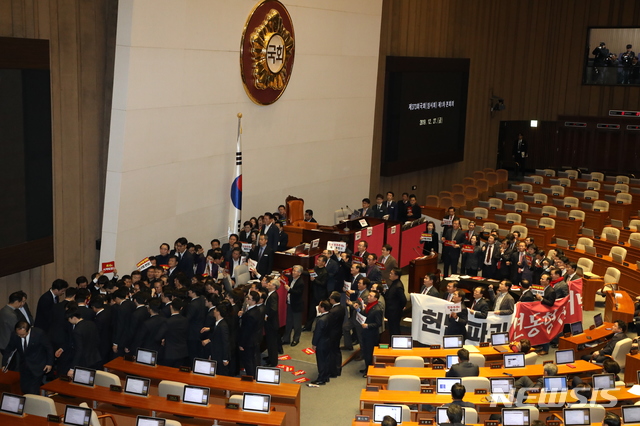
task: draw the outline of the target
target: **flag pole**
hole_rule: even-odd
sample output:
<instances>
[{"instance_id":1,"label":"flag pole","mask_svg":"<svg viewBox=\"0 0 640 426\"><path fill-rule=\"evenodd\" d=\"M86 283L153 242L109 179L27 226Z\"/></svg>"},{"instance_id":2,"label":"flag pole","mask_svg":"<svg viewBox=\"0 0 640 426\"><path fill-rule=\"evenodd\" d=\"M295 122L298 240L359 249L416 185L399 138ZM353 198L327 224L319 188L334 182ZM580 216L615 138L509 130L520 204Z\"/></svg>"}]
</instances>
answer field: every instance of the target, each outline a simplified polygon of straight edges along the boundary
<instances>
[{"instance_id":1,"label":"flag pole","mask_svg":"<svg viewBox=\"0 0 640 426\"><path fill-rule=\"evenodd\" d=\"M237 113L238 123L236 150L236 163L234 179L231 186L230 195L231 199L229 219L228 234L229 235L239 232L241 224L242 194L242 156L241 141L242 129L241 125L242 113Z\"/></svg>"}]
</instances>

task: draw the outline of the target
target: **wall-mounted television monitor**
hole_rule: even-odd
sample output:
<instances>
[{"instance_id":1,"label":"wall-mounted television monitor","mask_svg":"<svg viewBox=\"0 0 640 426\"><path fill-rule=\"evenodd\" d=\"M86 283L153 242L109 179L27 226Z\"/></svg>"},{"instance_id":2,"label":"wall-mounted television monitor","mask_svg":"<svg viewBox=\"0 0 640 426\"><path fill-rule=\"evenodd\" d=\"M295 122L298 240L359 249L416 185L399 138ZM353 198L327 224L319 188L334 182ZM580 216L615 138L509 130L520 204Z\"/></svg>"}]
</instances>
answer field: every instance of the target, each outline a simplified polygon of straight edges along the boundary
<instances>
[{"instance_id":1,"label":"wall-mounted television monitor","mask_svg":"<svg viewBox=\"0 0 640 426\"><path fill-rule=\"evenodd\" d=\"M620 85L625 86L640 85L640 63L638 59L638 53L640 49L640 27L590 27L587 32L583 76L583 84L592 85Z\"/></svg>"},{"instance_id":2,"label":"wall-mounted television monitor","mask_svg":"<svg viewBox=\"0 0 640 426\"><path fill-rule=\"evenodd\" d=\"M383 128L380 172L382 176L392 176L462 161L464 157L465 129L470 60L466 58L436 58L387 56L386 62Z\"/></svg>"}]
</instances>

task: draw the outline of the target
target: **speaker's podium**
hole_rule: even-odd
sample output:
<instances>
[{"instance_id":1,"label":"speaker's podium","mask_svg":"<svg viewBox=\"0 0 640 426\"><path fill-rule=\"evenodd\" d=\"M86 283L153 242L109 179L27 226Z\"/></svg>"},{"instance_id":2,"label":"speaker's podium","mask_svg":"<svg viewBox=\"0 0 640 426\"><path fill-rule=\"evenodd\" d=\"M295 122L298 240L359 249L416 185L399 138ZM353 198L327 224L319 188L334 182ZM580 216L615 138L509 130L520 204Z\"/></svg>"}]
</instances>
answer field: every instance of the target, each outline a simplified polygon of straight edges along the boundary
<instances>
[{"instance_id":1,"label":"speaker's podium","mask_svg":"<svg viewBox=\"0 0 640 426\"><path fill-rule=\"evenodd\" d=\"M431 273L435 273L437 269L438 257L437 252L428 256L417 257L409 262L409 276L408 289L410 293L416 293L420 292L424 276Z\"/></svg>"}]
</instances>

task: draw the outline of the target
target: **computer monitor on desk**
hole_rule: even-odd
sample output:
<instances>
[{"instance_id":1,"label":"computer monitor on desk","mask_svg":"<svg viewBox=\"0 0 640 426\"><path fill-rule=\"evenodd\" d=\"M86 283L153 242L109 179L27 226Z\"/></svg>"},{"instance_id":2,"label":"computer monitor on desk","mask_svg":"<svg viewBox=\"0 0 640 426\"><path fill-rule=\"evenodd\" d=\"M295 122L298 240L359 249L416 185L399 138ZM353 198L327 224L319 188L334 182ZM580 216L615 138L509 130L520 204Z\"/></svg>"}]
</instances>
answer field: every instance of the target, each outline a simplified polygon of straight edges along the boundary
<instances>
[{"instance_id":1,"label":"computer monitor on desk","mask_svg":"<svg viewBox=\"0 0 640 426\"><path fill-rule=\"evenodd\" d=\"M503 354L503 365L505 369L514 368L525 368L525 354L521 353L512 353L510 354Z\"/></svg>"},{"instance_id":2,"label":"computer monitor on desk","mask_svg":"<svg viewBox=\"0 0 640 426\"><path fill-rule=\"evenodd\" d=\"M394 335L391 339L391 348L394 349L412 349L412 338L411 336L401 335Z\"/></svg>"},{"instance_id":3,"label":"computer monitor on desk","mask_svg":"<svg viewBox=\"0 0 640 426\"><path fill-rule=\"evenodd\" d=\"M7 393L3 393L2 398L0 402L0 411L6 413L22 416L24 412L26 398L23 396Z\"/></svg>"},{"instance_id":4,"label":"computer monitor on desk","mask_svg":"<svg viewBox=\"0 0 640 426\"><path fill-rule=\"evenodd\" d=\"M217 361L198 358L194 358L192 371L196 374L211 376L216 376Z\"/></svg>"},{"instance_id":5,"label":"computer monitor on desk","mask_svg":"<svg viewBox=\"0 0 640 426\"><path fill-rule=\"evenodd\" d=\"M592 382L594 390L607 389L615 389L615 376L612 372L607 374L596 374L592 375Z\"/></svg>"},{"instance_id":6,"label":"computer monitor on desk","mask_svg":"<svg viewBox=\"0 0 640 426\"><path fill-rule=\"evenodd\" d=\"M72 381L73 383L88 386L94 386L96 370L81 367L77 367L74 369Z\"/></svg>"},{"instance_id":7,"label":"computer monitor on desk","mask_svg":"<svg viewBox=\"0 0 640 426\"><path fill-rule=\"evenodd\" d=\"M280 374L281 370L279 368L258 366L256 369L256 382L259 383L276 385L280 384Z\"/></svg>"},{"instance_id":8,"label":"computer monitor on desk","mask_svg":"<svg viewBox=\"0 0 640 426\"><path fill-rule=\"evenodd\" d=\"M443 338L443 348L446 349L458 349L463 347L464 341L463 336L461 335L450 335L446 336L446 334Z\"/></svg>"},{"instance_id":9,"label":"computer monitor on desk","mask_svg":"<svg viewBox=\"0 0 640 426\"><path fill-rule=\"evenodd\" d=\"M244 392L243 397L242 409L245 411L257 412L264 413L268 413L270 409L271 396L266 394L260 394Z\"/></svg>"},{"instance_id":10,"label":"computer monitor on desk","mask_svg":"<svg viewBox=\"0 0 640 426\"><path fill-rule=\"evenodd\" d=\"M449 369L453 366L452 365L459 363L459 357L456 355L447 355L446 360L446 364L447 362L446 368Z\"/></svg>"},{"instance_id":11,"label":"computer monitor on desk","mask_svg":"<svg viewBox=\"0 0 640 426\"><path fill-rule=\"evenodd\" d=\"M593 319L595 327L599 327L603 325L603 320L602 315L603 314L599 313L595 315Z\"/></svg>"},{"instance_id":12,"label":"computer monitor on desk","mask_svg":"<svg viewBox=\"0 0 640 426\"><path fill-rule=\"evenodd\" d=\"M141 348L137 350L136 357L136 362L146 365L151 366L156 366L157 360L157 353L158 352Z\"/></svg>"},{"instance_id":13,"label":"computer monitor on desk","mask_svg":"<svg viewBox=\"0 0 640 426\"><path fill-rule=\"evenodd\" d=\"M136 395L141 396L148 396L150 385L150 379L130 376L126 377L124 392L128 394Z\"/></svg>"},{"instance_id":14,"label":"computer monitor on desk","mask_svg":"<svg viewBox=\"0 0 640 426\"><path fill-rule=\"evenodd\" d=\"M529 410L521 408L503 408L502 411L503 426L529 426L530 422Z\"/></svg>"},{"instance_id":15,"label":"computer monitor on desk","mask_svg":"<svg viewBox=\"0 0 640 426\"><path fill-rule=\"evenodd\" d=\"M586 426L591 424L590 413L590 408L565 408L563 411L564 422L565 426L579 426L584 425Z\"/></svg>"},{"instance_id":16,"label":"computer monitor on desk","mask_svg":"<svg viewBox=\"0 0 640 426\"><path fill-rule=\"evenodd\" d=\"M496 346L507 345L509 342L509 337L508 333L494 333L492 334L491 335L491 344L492 346Z\"/></svg>"},{"instance_id":17,"label":"computer monitor on desk","mask_svg":"<svg viewBox=\"0 0 640 426\"><path fill-rule=\"evenodd\" d=\"M514 377L506 377L504 378L490 378L491 394L509 394L513 390L515 381Z\"/></svg>"},{"instance_id":18,"label":"computer monitor on desk","mask_svg":"<svg viewBox=\"0 0 640 426\"><path fill-rule=\"evenodd\" d=\"M583 333L583 327L582 322L575 322L570 324L571 334L574 336L578 335Z\"/></svg>"},{"instance_id":19,"label":"computer monitor on desk","mask_svg":"<svg viewBox=\"0 0 640 426\"><path fill-rule=\"evenodd\" d=\"M152 417L144 416L138 416L136 420L136 426L165 426L165 419L161 418Z\"/></svg>"},{"instance_id":20,"label":"computer monitor on desk","mask_svg":"<svg viewBox=\"0 0 640 426\"><path fill-rule=\"evenodd\" d=\"M640 406L634 405L629 406L623 406L621 407L623 422L625 425L632 424L640 424Z\"/></svg>"},{"instance_id":21,"label":"computer monitor on desk","mask_svg":"<svg viewBox=\"0 0 640 426\"><path fill-rule=\"evenodd\" d=\"M461 384L461 378L436 378L436 390L438 394L450 394L452 386L457 383Z\"/></svg>"},{"instance_id":22,"label":"computer monitor on desk","mask_svg":"<svg viewBox=\"0 0 640 426\"><path fill-rule=\"evenodd\" d=\"M555 356L555 363L559 365L564 364L569 364L575 362L574 353L573 349L569 349L567 350L560 350L556 351Z\"/></svg>"},{"instance_id":23,"label":"computer monitor on desk","mask_svg":"<svg viewBox=\"0 0 640 426\"><path fill-rule=\"evenodd\" d=\"M183 402L193 404L205 406L208 405L209 396L210 388L206 387L200 387L188 385L184 387L183 396Z\"/></svg>"},{"instance_id":24,"label":"computer monitor on desk","mask_svg":"<svg viewBox=\"0 0 640 426\"><path fill-rule=\"evenodd\" d=\"M548 376L543 378L544 380L544 390L548 392L556 392L567 391L567 380L565 376Z\"/></svg>"},{"instance_id":25,"label":"computer monitor on desk","mask_svg":"<svg viewBox=\"0 0 640 426\"><path fill-rule=\"evenodd\" d=\"M63 425L74 426L89 426L91 419L91 409L77 406L66 405Z\"/></svg>"},{"instance_id":26,"label":"computer monitor on desk","mask_svg":"<svg viewBox=\"0 0 640 426\"><path fill-rule=\"evenodd\" d=\"M385 416L390 416L395 420L397 424L401 424L403 420L402 415L402 405L378 404L374 404L373 411L373 419L374 423L381 423Z\"/></svg>"},{"instance_id":27,"label":"computer monitor on desk","mask_svg":"<svg viewBox=\"0 0 640 426\"><path fill-rule=\"evenodd\" d=\"M592 246L586 246L585 244L585 252L588 254L595 256L597 253L596 247Z\"/></svg>"},{"instance_id":28,"label":"computer monitor on desk","mask_svg":"<svg viewBox=\"0 0 640 426\"><path fill-rule=\"evenodd\" d=\"M447 412L447 408L445 407L438 407L437 409L436 418L436 422L438 425L449 424L451 423L448 417ZM466 415L464 408L462 410L462 415L461 424L465 425L466 424L465 417L465 413Z\"/></svg>"},{"instance_id":29,"label":"computer monitor on desk","mask_svg":"<svg viewBox=\"0 0 640 426\"><path fill-rule=\"evenodd\" d=\"M592 229L586 228L582 228L582 236L592 238L594 237L594 232Z\"/></svg>"}]
</instances>

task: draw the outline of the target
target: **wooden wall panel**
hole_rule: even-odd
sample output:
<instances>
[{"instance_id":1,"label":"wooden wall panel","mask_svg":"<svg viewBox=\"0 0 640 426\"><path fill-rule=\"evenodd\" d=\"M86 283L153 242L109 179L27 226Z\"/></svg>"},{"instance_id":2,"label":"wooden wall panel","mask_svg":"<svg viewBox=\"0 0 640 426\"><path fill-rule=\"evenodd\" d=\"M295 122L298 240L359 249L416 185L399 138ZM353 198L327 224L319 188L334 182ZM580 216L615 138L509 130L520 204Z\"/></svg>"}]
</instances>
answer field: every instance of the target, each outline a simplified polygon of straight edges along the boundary
<instances>
[{"instance_id":1,"label":"wooden wall panel","mask_svg":"<svg viewBox=\"0 0 640 426\"><path fill-rule=\"evenodd\" d=\"M79 275L89 275L97 269L98 252L95 248L95 241L100 238L103 208L102 204L106 167L115 45L117 0L2 0L0 4L0 36L50 39L50 60L52 95L52 126L54 185L54 235L55 259L54 263L9 276L0 278L0 304L4 303L11 292L21 289L28 293L33 310L38 298L56 278L64 278L72 284Z\"/></svg>"},{"instance_id":2,"label":"wooden wall panel","mask_svg":"<svg viewBox=\"0 0 640 426\"><path fill-rule=\"evenodd\" d=\"M640 98L640 87L602 87L582 85L582 64L588 26L630 26L640 22L640 3L621 0L548 0L528 1L492 0L477 2L462 0L385 0L380 51L381 64L387 55L404 56L464 57L471 60L466 133L465 160L459 163L392 177L379 177L381 125L375 125L370 194L392 190L397 193L411 192L411 185L417 185L416 195L423 202L427 196L448 188L476 170L495 166L500 122L536 119L543 121L555 121L559 115L605 116L612 107L636 109ZM507 109L492 116L489 112L489 97L492 93L504 97ZM382 122L383 84L378 84L376 123ZM381 71L379 81L383 83L384 75Z\"/></svg>"}]
</instances>

